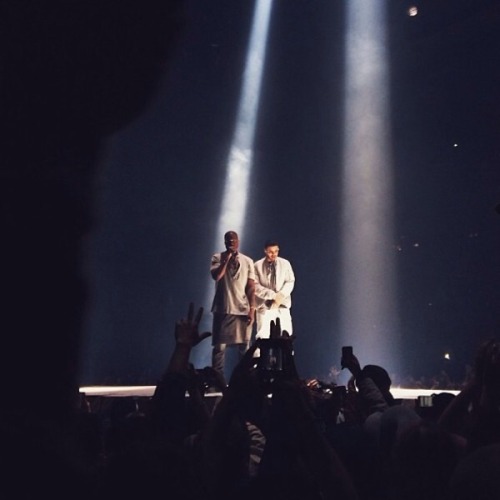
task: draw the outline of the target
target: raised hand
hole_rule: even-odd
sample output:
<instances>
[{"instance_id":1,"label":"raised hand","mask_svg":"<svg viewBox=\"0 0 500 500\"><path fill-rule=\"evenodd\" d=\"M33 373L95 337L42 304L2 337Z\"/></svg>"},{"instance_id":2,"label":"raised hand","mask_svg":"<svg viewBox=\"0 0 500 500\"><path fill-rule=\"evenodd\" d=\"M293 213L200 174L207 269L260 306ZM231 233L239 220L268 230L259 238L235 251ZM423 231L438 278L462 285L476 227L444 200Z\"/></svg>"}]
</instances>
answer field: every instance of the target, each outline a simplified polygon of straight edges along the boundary
<instances>
[{"instance_id":1,"label":"raised hand","mask_svg":"<svg viewBox=\"0 0 500 500\"><path fill-rule=\"evenodd\" d=\"M211 336L211 332L204 332L200 334L198 330L203 313L203 307L199 308L195 317L194 314L194 305L191 301L189 305L187 318L184 318L177 321L175 325L175 339L177 344L194 347L206 338Z\"/></svg>"},{"instance_id":2,"label":"raised hand","mask_svg":"<svg viewBox=\"0 0 500 500\"><path fill-rule=\"evenodd\" d=\"M270 338L273 339L281 338L282 336L281 326L280 322L280 318L278 317L275 322L273 319L270 323Z\"/></svg>"},{"instance_id":3,"label":"raised hand","mask_svg":"<svg viewBox=\"0 0 500 500\"><path fill-rule=\"evenodd\" d=\"M276 320L271 320L270 325L270 338L272 339L285 338L293 340L296 338L292 335L290 335L288 331L284 330L281 329L281 324L279 316Z\"/></svg>"},{"instance_id":4,"label":"raised hand","mask_svg":"<svg viewBox=\"0 0 500 500\"><path fill-rule=\"evenodd\" d=\"M353 376L357 377L361 371L361 367L360 363L358 359L355 355L351 353L345 356L343 351L341 361L340 359L342 369L347 368L351 372Z\"/></svg>"},{"instance_id":5,"label":"raised hand","mask_svg":"<svg viewBox=\"0 0 500 500\"><path fill-rule=\"evenodd\" d=\"M173 372L186 373L188 369L191 349L207 337L211 336L211 332L199 333L198 329L203 313L203 309L201 306L194 317L194 305L191 301L189 305L187 318L180 319L175 324L175 330L174 334L176 343L167 368L167 372Z\"/></svg>"},{"instance_id":6,"label":"raised hand","mask_svg":"<svg viewBox=\"0 0 500 500\"><path fill-rule=\"evenodd\" d=\"M293 341L295 337L290 335L286 330L282 330L279 316L274 322L274 320L270 322L270 339L276 343L276 344L281 350L283 357L283 374L286 378L291 379L298 378L298 375L294 360Z\"/></svg>"}]
</instances>

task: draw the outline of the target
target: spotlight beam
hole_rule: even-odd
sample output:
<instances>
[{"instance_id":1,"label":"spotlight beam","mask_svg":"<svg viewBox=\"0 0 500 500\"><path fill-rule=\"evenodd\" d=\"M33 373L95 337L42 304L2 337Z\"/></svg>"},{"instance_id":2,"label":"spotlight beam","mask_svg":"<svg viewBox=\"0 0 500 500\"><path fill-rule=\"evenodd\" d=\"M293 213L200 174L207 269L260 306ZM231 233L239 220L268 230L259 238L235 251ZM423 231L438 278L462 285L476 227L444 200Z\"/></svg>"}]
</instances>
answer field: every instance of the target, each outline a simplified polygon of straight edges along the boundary
<instances>
[{"instance_id":1,"label":"spotlight beam","mask_svg":"<svg viewBox=\"0 0 500 500\"><path fill-rule=\"evenodd\" d=\"M347 7L345 106L342 201L342 240L341 315L341 342L353 346L363 364L379 364L396 371L398 324L395 303L395 287L393 241L393 178L390 145L389 116L389 85L386 42L386 5L385 1L361 0L349 0Z\"/></svg>"},{"instance_id":2,"label":"spotlight beam","mask_svg":"<svg viewBox=\"0 0 500 500\"><path fill-rule=\"evenodd\" d=\"M214 248L219 248L223 241L224 233L229 230L234 230L243 238L250 177L252 168L253 149L256 121L258 111L270 18L272 6L272 0L258 0L254 14L243 79L242 88L231 146L228 156L224 190L214 244ZM202 343L201 349L193 353L195 364L209 364L210 358L206 343ZM205 303L211 304L213 296L214 282L209 278L207 289ZM208 306L207 311L212 308Z\"/></svg>"}]
</instances>

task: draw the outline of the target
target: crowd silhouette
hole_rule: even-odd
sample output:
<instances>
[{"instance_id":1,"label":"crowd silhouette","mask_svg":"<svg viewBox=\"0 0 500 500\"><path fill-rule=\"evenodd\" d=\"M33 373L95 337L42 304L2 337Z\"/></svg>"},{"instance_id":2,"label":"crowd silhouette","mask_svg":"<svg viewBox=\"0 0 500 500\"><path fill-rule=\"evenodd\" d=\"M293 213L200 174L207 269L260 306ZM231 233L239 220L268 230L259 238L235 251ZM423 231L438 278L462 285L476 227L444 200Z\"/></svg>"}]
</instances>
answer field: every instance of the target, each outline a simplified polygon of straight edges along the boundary
<instances>
[{"instance_id":1,"label":"crowd silhouette","mask_svg":"<svg viewBox=\"0 0 500 500\"><path fill-rule=\"evenodd\" d=\"M352 373L347 387L300 377L294 361L294 338L272 321L270 339L256 339L234 369L227 385L211 367L195 368L189 359L192 349L212 335L198 329L204 311L190 303L186 317L178 320L174 329L175 347L151 397L88 397L83 392L64 422L55 423L34 408L29 420L3 414L3 450L7 484L17 483L11 498L32 498L35 491L50 492L53 497L109 499L147 497L193 500L230 499L353 499L366 500L499 498L500 486L497 476L500 453L500 342L492 338L478 345L473 373L457 396L445 392L429 397L437 403L420 405L418 400L397 400L391 393L391 380L384 367L368 364L363 366L354 354L340 363ZM263 355L266 342L271 342L275 353L279 351L280 363L273 365Z\"/></svg>"},{"instance_id":2,"label":"crowd silhouette","mask_svg":"<svg viewBox=\"0 0 500 500\"><path fill-rule=\"evenodd\" d=\"M195 368L190 361L191 350L210 336L210 332L198 332L204 309L196 311L191 302L187 315L174 324L175 347L152 397L107 398L108 409L84 395L72 427L80 464L73 472L94 498L134 498L140 495L185 499L337 499L381 500L498 498L500 487L495 470L500 458L500 342L493 338L481 343L475 356L473 374L457 395L445 392L434 394L424 405L418 400L397 400L391 393L391 379L383 367L370 364L364 365L353 355L341 364L352 373L347 387L301 378L294 361L294 339L273 322L270 342L280 353L281 362L274 367L262 358L263 340L256 339L233 370L227 386L211 367Z\"/></svg>"}]
</instances>

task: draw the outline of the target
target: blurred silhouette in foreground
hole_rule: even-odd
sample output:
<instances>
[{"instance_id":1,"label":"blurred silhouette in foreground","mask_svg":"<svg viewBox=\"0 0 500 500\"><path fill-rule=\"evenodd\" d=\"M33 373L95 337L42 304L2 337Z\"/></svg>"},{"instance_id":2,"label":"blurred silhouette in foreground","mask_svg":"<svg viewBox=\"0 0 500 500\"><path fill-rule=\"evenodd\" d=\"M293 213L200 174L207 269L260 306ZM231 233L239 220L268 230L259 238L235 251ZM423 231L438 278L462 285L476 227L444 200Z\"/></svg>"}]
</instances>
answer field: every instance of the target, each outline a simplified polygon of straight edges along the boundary
<instances>
[{"instance_id":1,"label":"blurred silhouette in foreground","mask_svg":"<svg viewBox=\"0 0 500 500\"><path fill-rule=\"evenodd\" d=\"M108 137L138 117L152 97L166 67L183 21L183 2L176 0L110 0L103 2L48 0L0 1L0 186L2 306L1 322L2 340L0 379L2 399L2 431L9 439L2 451L13 466L3 471L14 481L19 470L10 449L20 437L24 456L30 458L23 466L23 475L36 475L41 485L63 490L72 475L50 465L59 461L66 468L71 468L64 458L66 439L46 441L46 434L55 435L60 425L67 425L79 403L78 386L79 352L87 295L82 259L85 239L93 227L94 185L101 155ZM16 482L18 497L37 480Z\"/></svg>"}]
</instances>

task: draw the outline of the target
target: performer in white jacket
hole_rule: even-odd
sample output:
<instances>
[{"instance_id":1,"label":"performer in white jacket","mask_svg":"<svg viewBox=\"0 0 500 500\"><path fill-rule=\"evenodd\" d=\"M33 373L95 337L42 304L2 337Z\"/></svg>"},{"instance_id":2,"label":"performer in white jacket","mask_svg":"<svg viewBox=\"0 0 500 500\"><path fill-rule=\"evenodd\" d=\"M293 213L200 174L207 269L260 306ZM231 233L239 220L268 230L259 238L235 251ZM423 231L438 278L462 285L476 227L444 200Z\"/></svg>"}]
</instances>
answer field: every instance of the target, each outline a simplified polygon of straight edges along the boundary
<instances>
[{"instance_id":1,"label":"performer in white jacket","mask_svg":"<svg viewBox=\"0 0 500 500\"><path fill-rule=\"evenodd\" d=\"M291 294L294 288L295 276L290 262L283 258L279 257L279 246L277 242L268 239L264 246L265 257L255 262L255 292L257 307L257 314L256 321L257 327L256 338L270 338L270 322L280 317L281 331L287 331L291 336L293 332L291 313Z\"/></svg>"}]
</instances>

